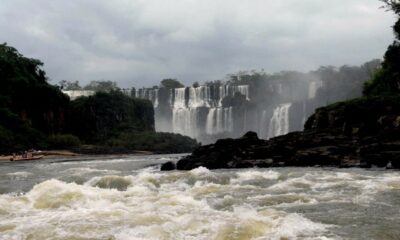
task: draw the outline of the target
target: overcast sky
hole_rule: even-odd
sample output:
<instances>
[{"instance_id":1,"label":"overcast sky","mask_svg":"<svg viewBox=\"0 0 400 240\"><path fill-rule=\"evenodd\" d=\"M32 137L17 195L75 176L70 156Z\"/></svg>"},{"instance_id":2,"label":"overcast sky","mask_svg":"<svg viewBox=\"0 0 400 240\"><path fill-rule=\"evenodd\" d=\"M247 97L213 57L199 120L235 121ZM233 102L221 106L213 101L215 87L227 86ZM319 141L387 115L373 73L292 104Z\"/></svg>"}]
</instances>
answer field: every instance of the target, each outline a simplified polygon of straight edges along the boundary
<instances>
[{"instance_id":1,"label":"overcast sky","mask_svg":"<svg viewBox=\"0 0 400 240\"><path fill-rule=\"evenodd\" d=\"M176 78L187 84L196 81L201 82L223 78L227 74L242 70L263 69L267 72L275 72L283 70L295 70L306 71L314 69L321 65L357 65L375 58L381 58L388 45L393 39L391 28L394 22L394 15L379 8L382 4L377 0L225 0L40 0L1 0L0 9L0 41L15 47L26 56L41 59L45 64L44 68L53 84L63 80L78 80L85 83L91 80L115 80L123 87L134 86L150 86L158 84L162 78Z\"/></svg>"}]
</instances>

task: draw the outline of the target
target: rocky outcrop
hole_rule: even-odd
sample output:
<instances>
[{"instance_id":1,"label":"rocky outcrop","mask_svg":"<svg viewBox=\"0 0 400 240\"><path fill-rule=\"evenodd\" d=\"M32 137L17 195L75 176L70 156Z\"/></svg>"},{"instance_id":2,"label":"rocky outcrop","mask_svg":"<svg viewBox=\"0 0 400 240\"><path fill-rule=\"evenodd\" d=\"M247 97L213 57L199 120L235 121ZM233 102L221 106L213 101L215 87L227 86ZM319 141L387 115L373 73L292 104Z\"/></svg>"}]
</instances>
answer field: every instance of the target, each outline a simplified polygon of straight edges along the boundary
<instances>
[{"instance_id":1,"label":"rocky outcrop","mask_svg":"<svg viewBox=\"0 0 400 240\"><path fill-rule=\"evenodd\" d=\"M229 168L273 167L296 166L300 167L315 166L328 166L345 168L350 167L363 167L367 168L372 166L394 168L400 168L400 106L396 99L359 99L354 101L337 104L319 109L308 120L303 132L294 132L268 140L259 139L256 133L249 132L239 139L220 139L214 144L202 146L196 149L192 154L181 159L176 164L168 163L162 167L162 170L170 170L175 168L179 170L189 170L202 166L210 169Z\"/></svg>"}]
</instances>

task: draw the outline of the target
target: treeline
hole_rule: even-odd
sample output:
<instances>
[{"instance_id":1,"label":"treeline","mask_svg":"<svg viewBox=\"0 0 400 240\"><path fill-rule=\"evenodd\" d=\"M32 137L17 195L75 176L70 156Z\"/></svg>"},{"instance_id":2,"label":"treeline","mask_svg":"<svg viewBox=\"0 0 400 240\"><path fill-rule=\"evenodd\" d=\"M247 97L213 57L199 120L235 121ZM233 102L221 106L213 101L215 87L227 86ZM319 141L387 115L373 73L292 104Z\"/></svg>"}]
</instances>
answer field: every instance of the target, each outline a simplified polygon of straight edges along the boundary
<instances>
[{"instance_id":1,"label":"treeline","mask_svg":"<svg viewBox=\"0 0 400 240\"><path fill-rule=\"evenodd\" d=\"M83 145L87 150L89 145L94 145L96 149L107 149L127 152L137 150L142 150L160 152L188 152L197 146L197 142L190 138L174 134L157 134L154 129L154 110L150 101L139 99L134 99L122 93L115 83L110 81L94 81L86 86L99 93L89 97L81 97L72 101L59 89L68 87L69 82L63 81L61 86L52 86L47 81L46 73L40 67L44 64L38 60L24 57L14 48L5 44L0 44L0 153L9 153L14 151L25 150L29 148L45 149L58 148L73 148L79 150Z\"/></svg>"},{"instance_id":2,"label":"treeline","mask_svg":"<svg viewBox=\"0 0 400 240\"><path fill-rule=\"evenodd\" d=\"M382 75L383 70L382 61L378 58L357 66L344 65L339 67L329 66L322 66L315 70L306 73L295 71L283 71L275 73L267 73L263 71L243 71L233 74L228 74L224 79L211 81L206 81L203 85L215 88L217 93L219 87L225 84L238 85L250 85L250 90L251 102L246 104L273 104L276 102L294 102L301 99L306 99L309 89L309 83L314 81L321 84L317 87L316 96L316 100L322 104L328 104L344 100L362 96L365 84L370 85L374 84L370 79ZM160 89L159 96L164 102L168 100L169 95L169 91L162 91L165 89L179 88L186 87L182 83L175 79L164 79L159 86L154 86L150 89ZM225 105L239 105L245 103L244 98L238 92L238 96L231 96L224 100ZM283 93L270 86L278 86L279 84L283 89ZM93 83L92 83L81 89L90 90ZM200 83L196 82L190 87L200 87ZM134 96L133 92L136 88L130 88L131 95Z\"/></svg>"},{"instance_id":3,"label":"treeline","mask_svg":"<svg viewBox=\"0 0 400 240\"><path fill-rule=\"evenodd\" d=\"M300 99L305 97L297 95L308 92L309 81L316 81L321 83L316 93L318 101L324 104L328 104L340 100L351 99L362 95L363 87L366 82L373 77L376 72L381 68L382 61L378 59L374 59L359 66L354 66L344 65L340 67L328 66L322 66L316 70L305 73L294 71L286 71L270 74L263 71L249 71L251 72L242 71L235 74L227 75L226 82L235 85L249 85L253 102L258 102L273 103L275 100L280 102L284 101L293 102L296 98ZM296 89L287 96L270 87L275 84L276 85L282 84L287 89ZM205 83L210 86L215 85L219 86L224 81L218 80ZM291 99L281 99L286 97Z\"/></svg>"},{"instance_id":4,"label":"treeline","mask_svg":"<svg viewBox=\"0 0 400 240\"><path fill-rule=\"evenodd\" d=\"M61 90L69 91L72 90L87 90L99 92L107 92L116 91L120 90L116 82L107 80L99 81L94 80L82 87L79 82L80 81L71 81L63 80L59 82L59 86Z\"/></svg>"},{"instance_id":5,"label":"treeline","mask_svg":"<svg viewBox=\"0 0 400 240\"><path fill-rule=\"evenodd\" d=\"M58 85L61 90L68 91L86 90L98 92L105 92L120 91L124 90L119 87L116 82L108 80L100 80L102 81L94 80L90 81L89 83L84 86L80 85L79 81L75 81L61 80ZM176 79L172 79L168 78L170 79L164 79L160 82L159 86L155 86L151 87L152 89L163 88L169 88L167 89L176 88L180 88L185 87L184 84L183 84ZM193 84L196 85L198 86L198 83ZM131 89L135 89L134 87Z\"/></svg>"},{"instance_id":6,"label":"treeline","mask_svg":"<svg viewBox=\"0 0 400 240\"><path fill-rule=\"evenodd\" d=\"M393 27L393 31L395 38L392 44L388 48L384 56L384 60L382 64L382 68L375 74L373 78L365 84L364 94L370 96L376 96L378 95L383 96L398 95L400 92L400 5L399 1L395 0L380 0L384 2L387 9L393 11L397 15L397 19Z\"/></svg>"}]
</instances>

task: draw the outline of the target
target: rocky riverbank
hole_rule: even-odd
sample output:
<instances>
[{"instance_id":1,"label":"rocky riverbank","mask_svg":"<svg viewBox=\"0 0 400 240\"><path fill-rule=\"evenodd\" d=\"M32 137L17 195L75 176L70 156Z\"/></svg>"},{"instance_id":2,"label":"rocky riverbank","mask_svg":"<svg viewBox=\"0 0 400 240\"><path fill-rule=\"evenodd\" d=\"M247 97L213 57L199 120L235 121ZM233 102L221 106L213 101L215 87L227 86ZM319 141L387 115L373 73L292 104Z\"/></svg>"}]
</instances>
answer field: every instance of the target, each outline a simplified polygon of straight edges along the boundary
<instances>
[{"instance_id":1,"label":"rocky riverbank","mask_svg":"<svg viewBox=\"0 0 400 240\"><path fill-rule=\"evenodd\" d=\"M190 155L180 160L175 164L170 162L163 165L161 170L190 170L202 166L210 169L229 168L272 167L297 166L301 167L312 166L326 166L346 168L351 167L361 167L368 168L373 166L391 168L400 168L400 101L396 98L362 98L351 101L339 103L319 109L308 119L304 131L291 133L268 140L259 139L256 133L249 132L239 139L222 139L213 144L199 147Z\"/></svg>"}]
</instances>

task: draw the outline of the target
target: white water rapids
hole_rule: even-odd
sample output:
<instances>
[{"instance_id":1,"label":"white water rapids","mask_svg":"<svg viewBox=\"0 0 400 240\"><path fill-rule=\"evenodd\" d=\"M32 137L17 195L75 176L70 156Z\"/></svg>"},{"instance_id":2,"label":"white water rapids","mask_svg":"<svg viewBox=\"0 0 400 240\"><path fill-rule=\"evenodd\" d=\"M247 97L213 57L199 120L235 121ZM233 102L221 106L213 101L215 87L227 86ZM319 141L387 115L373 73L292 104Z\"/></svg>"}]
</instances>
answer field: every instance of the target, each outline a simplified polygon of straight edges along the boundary
<instances>
[{"instance_id":1,"label":"white water rapids","mask_svg":"<svg viewBox=\"0 0 400 240\"><path fill-rule=\"evenodd\" d=\"M159 155L143 157L138 156L115 159L103 159L67 161L48 161L32 163L0 163L0 239L193 239L363 239L398 239L400 232L400 172L379 170L369 171L358 169L349 170L304 168L246 169L210 171L202 167L191 171L159 172L159 165L151 165L171 160L176 160L179 156Z\"/></svg>"}]
</instances>

